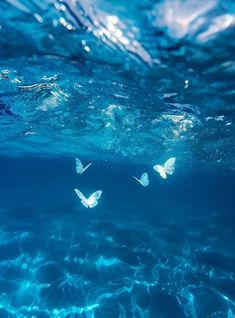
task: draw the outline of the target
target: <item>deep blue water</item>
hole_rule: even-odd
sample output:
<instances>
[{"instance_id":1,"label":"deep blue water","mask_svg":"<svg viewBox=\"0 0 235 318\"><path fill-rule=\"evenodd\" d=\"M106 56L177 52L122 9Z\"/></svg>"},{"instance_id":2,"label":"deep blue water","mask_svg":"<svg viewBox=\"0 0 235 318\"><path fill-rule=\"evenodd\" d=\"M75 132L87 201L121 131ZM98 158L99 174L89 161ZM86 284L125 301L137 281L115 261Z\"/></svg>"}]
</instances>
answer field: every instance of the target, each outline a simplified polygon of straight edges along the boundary
<instances>
[{"instance_id":1,"label":"deep blue water","mask_svg":"<svg viewBox=\"0 0 235 318\"><path fill-rule=\"evenodd\" d=\"M235 59L235 2L227 0L164 0L160 1L144 0L119 1L95 0L1 0L0 5L0 223L0 318L235 318L235 216L234 212L235 178ZM87 197L96 190L103 190L97 206L87 210L73 190L79 188ZM152 167L157 164L162 164L170 157L176 157L175 172L164 180ZM81 176L75 170L75 157L92 164ZM151 182L146 188L132 178L140 175L146 171Z\"/></svg>"}]
</instances>

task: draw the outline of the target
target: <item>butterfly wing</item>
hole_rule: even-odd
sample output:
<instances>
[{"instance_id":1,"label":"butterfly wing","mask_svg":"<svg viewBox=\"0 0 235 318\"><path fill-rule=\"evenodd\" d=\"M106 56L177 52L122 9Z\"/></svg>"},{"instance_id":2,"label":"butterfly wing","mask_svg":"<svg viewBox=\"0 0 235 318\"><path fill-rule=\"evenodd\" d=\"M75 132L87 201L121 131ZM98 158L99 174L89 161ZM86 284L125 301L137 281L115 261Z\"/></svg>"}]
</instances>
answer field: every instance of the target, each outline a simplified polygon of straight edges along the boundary
<instances>
[{"instance_id":1,"label":"butterfly wing","mask_svg":"<svg viewBox=\"0 0 235 318\"><path fill-rule=\"evenodd\" d=\"M82 200L86 199L82 192L78 189L74 189L78 197Z\"/></svg>"},{"instance_id":2,"label":"butterfly wing","mask_svg":"<svg viewBox=\"0 0 235 318\"><path fill-rule=\"evenodd\" d=\"M80 173L81 174L85 172L85 170L87 170L92 163L90 163L82 169Z\"/></svg>"},{"instance_id":3,"label":"butterfly wing","mask_svg":"<svg viewBox=\"0 0 235 318\"><path fill-rule=\"evenodd\" d=\"M175 163L176 159L177 158L174 157L170 158L165 162L164 167L165 173L171 175L174 173L175 169L174 165Z\"/></svg>"},{"instance_id":4,"label":"butterfly wing","mask_svg":"<svg viewBox=\"0 0 235 318\"><path fill-rule=\"evenodd\" d=\"M88 198L87 202L89 207L91 208L95 207L98 203L98 201L102 194L102 190L99 190L95 192Z\"/></svg>"},{"instance_id":5,"label":"butterfly wing","mask_svg":"<svg viewBox=\"0 0 235 318\"><path fill-rule=\"evenodd\" d=\"M89 199L93 198L97 200L101 197L102 193L102 190L99 190L95 192L89 197Z\"/></svg>"},{"instance_id":6,"label":"butterfly wing","mask_svg":"<svg viewBox=\"0 0 235 318\"><path fill-rule=\"evenodd\" d=\"M156 165L152 167L154 168L153 169L160 174L160 176L164 179L168 178L167 177L164 167L163 167L160 165Z\"/></svg>"},{"instance_id":7,"label":"butterfly wing","mask_svg":"<svg viewBox=\"0 0 235 318\"><path fill-rule=\"evenodd\" d=\"M79 174L81 174L83 170L84 170L83 165L79 158L75 158L76 166L76 172Z\"/></svg>"},{"instance_id":8,"label":"butterfly wing","mask_svg":"<svg viewBox=\"0 0 235 318\"><path fill-rule=\"evenodd\" d=\"M137 182L141 183L141 182L137 177L133 176L133 177Z\"/></svg>"},{"instance_id":9,"label":"butterfly wing","mask_svg":"<svg viewBox=\"0 0 235 318\"><path fill-rule=\"evenodd\" d=\"M147 187L149 185L149 181L148 174L147 173L143 173L140 178L140 180L139 180L141 184L145 187Z\"/></svg>"},{"instance_id":10,"label":"butterfly wing","mask_svg":"<svg viewBox=\"0 0 235 318\"><path fill-rule=\"evenodd\" d=\"M81 200L82 205L87 208L89 207L89 205L87 201L87 199L83 200Z\"/></svg>"},{"instance_id":11,"label":"butterfly wing","mask_svg":"<svg viewBox=\"0 0 235 318\"><path fill-rule=\"evenodd\" d=\"M88 208L88 202L86 201L88 201L83 194L79 189L74 189L77 195L80 199L82 204L87 208Z\"/></svg>"},{"instance_id":12,"label":"butterfly wing","mask_svg":"<svg viewBox=\"0 0 235 318\"><path fill-rule=\"evenodd\" d=\"M89 203L89 208L95 208L93 207L97 206L98 202L97 200L93 200L93 202Z\"/></svg>"}]
</instances>

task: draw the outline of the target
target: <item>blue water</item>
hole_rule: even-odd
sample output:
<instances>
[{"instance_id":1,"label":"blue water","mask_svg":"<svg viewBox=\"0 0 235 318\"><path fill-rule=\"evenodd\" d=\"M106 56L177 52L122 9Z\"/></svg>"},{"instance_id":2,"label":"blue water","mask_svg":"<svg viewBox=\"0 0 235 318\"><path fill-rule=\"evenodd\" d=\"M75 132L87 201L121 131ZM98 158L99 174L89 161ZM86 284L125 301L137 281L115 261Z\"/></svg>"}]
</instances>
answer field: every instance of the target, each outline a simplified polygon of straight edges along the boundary
<instances>
[{"instance_id":1,"label":"blue water","mask_svg":"<svg viewBox=\"0 0 235 318\"><path fill-rule=\"evenodd\" d=\"M119 1L95 0L1 0L0 5L0 216L0 318L235 318L235 217L234 213L235 177L235 59L235 2L227 0L164 0L160 1L144 0ZM96 207L86 210L75 192L76 187L87 196L97 190L103 191ZM163 164L169 157L176 157L175 172L164 180L152 167L157 164ZM80 158L84 164L93 163L82 175L75 171L75 157ZM143 172L148 172L150 184L145 188L132 177L139 177Z\"/></svg>"}]
</instances>

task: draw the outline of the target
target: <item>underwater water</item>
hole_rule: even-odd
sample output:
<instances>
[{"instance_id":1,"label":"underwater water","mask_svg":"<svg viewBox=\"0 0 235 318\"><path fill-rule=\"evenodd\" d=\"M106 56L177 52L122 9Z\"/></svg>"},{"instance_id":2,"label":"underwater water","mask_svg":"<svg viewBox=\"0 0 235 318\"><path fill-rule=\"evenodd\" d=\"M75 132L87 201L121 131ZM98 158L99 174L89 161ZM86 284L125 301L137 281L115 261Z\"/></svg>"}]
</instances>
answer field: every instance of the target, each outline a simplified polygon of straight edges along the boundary
<instances>
[{"instance_id":1,"label":"underwater water","mask_svg":"<svg viewBox=\"0 0 235 318\"><path fill-rule=\"evenodd\" d=\"M235 1L226 0L161 0L118 0L1 0L0 5L0 224L0 318L235 318L235 128L234 122L235 112ZM73 190L78 188L87 198L98 189L103 191L88 201ZM93 163L83 172L74 158L80 158L84 166ZM143 173L148 173L149 185L145 177L140 178ZM171 157L169 166L163 164Z\"/></svg>"}]
</instances>

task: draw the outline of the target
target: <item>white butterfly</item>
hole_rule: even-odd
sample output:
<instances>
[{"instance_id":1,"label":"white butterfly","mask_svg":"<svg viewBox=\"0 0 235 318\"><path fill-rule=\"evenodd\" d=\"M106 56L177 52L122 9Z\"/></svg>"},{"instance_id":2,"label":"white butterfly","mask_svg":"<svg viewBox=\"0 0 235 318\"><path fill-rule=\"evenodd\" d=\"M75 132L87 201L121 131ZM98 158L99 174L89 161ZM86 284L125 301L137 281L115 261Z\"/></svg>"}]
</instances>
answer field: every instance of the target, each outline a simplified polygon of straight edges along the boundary
<instances>
[{"instance_id":1,"label":"white butterfly","mask_svg":"<svg viewBox=\"0 0 235 318\"><path fill-rule=\"evenodd\" d=\"M76 166L76 171L78 174L82 174L87 168L88 170L88 167L93 163L90 163L86 166L84 167L82 163L79 158L75 158Z\"/></svg>"},{"instance_id":2,"label":"white butterfly","mask_svg":"<svg viewBox=\"0 0 235 318\"><path fill-rule=\"evenodd\" d=\"M170 158L165 162L163 166L159 165L154 165L153 168L156 172L158 172L163 179L165 179L167 178L167 174L170 175L171 175L174 173L175 169L174 165L176 160L176 158L174 157L171 158Z\"/></svg>"},{"instance_id":3,"label":"white butterfly","mask_svg":"<svg viewBox=\"0 0 235 318\"><path fill-rule=\"evenodd\" d=\"M134 176L132 177L139 182L142 186L147 187L149 184L149 180L148 175L147 173L143 173L140 178L141 179L139 179Z\"/></svg>"},{"instance_id":4,"label":"white butterfly","mask_svg":"<svg viewBox=\"0 0 235 318\"><path fill-rule=\"evenodd\" d=\"M87 208L94 208L98 203L98 201L102 194L102 190L99 190L90 195L91 196L87 199L80 190L76 189L74 189L76 193L81 200L81 203Z\"/></svg>"}]
</instances>

